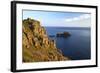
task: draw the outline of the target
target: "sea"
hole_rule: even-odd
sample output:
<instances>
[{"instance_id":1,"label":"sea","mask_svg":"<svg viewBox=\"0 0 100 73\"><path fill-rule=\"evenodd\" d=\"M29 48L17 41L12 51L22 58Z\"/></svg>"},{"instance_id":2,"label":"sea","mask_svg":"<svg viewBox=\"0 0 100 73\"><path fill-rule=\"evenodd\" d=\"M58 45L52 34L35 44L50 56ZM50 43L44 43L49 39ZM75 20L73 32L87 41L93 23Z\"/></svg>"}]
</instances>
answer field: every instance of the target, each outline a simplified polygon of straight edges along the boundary
<instances>
[{"instance_id":1,"label":"sea","mask_svg":"<svg viewBox=\"0 0 100 73\"><path fill-rule=\"evenodd\" d=\"M91 29L87 27L45 27L48 35L49 37L50 38L54 40L55 40L56 46L57 48L61 50L63 55L70 58L72 60L84 60L91 59ZM60 37L56 37L56 34L60 32L69 32L71 36L67 37L68 38Z\"/></svg>"}]
</instances>

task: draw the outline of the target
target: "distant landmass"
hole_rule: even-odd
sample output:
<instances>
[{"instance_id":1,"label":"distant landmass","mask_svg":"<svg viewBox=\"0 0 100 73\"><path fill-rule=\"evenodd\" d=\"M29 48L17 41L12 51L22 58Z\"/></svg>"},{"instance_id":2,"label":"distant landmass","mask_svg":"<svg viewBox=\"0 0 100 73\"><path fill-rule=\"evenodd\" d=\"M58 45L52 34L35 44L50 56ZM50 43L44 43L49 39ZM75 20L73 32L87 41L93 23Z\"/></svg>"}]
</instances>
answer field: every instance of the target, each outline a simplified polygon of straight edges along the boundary
<instances>
[{"instance_id":1,"label":"distant landmass","mask_svg":"<svg viewBox=\"0 0 100 73\"><path fill-rule=\"evenodd\" d=\"M41 23L38 21L34 19L28 18L26 19L25 19L21 22L23 23L22 26L22 56L23 62L37 62L52 61L60 61L69 60L69 57L67 57L63 56L63 55L60 49L59 50L56 46L55 40L50 39L47 34L45 27L41 26Z\"/></svg>"},{"instance_id":2,"label":"distant landmass","mask_svg":"<svg viewBox=\"0 0 100 73\"><path fill-rule=\"evenodd\" d=\"M48 28L53 28L57 29L55 28L59 29L57 28L64 29L77 29L75 30L80 29L92 29L89 27L66 27L60 26L62 27L55 26L57 27L47 26L49 27L45 26L43 27L47 28L50 27Z\"/></svg>"}]
</instances>

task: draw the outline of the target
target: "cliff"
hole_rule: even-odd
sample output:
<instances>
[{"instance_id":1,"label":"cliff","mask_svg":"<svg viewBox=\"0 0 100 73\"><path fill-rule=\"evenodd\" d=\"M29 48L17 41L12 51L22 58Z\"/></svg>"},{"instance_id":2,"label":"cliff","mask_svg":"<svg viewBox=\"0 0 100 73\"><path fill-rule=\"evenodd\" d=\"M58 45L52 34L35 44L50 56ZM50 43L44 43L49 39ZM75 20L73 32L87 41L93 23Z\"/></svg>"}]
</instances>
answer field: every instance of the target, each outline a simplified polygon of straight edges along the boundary
<instances>
[{"instance_id":1,"label":"cliff","mask_svg":"<svg viewBox=\"0 0 100 73\"><path fill-rule=\"evenodd\" d=\"M47 61L58 61L69 60L68 57L64 57L59 49L56 48L56 44L55 41L49 38L48 39L47 33L45 28L40 25L41 23L39 21L32 19L29 18L22 21L23 24L22 25L22 52L23 62L40 62L44 61L42 62Z\"/></svg>"}]
</instances>

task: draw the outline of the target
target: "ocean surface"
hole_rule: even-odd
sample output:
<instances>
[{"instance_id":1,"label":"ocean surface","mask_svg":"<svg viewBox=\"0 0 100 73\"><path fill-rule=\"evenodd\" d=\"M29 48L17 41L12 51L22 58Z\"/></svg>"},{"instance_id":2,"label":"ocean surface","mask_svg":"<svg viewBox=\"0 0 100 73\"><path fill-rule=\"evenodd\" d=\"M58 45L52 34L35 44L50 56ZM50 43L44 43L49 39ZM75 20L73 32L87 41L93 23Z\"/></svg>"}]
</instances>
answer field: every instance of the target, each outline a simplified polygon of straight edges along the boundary
<instances>
[{"instance_id":1,"label":"ocean surface","mask_svg":"<svg viewBox=\"0 0 100 73\"><path fill-rule=\"evenodd\" d=\"M46 27L46 29L47 33L50 38L55 40L56 42L56 47L61 50L63 55L68 57L72 59L73 60L84 60L92 58L91 57L91 29L89 28L83 28L71 27L67 28L69 27ZM59 32L65 32L65 31L70 33L72 35L66 38L62 37L56 37L56 34Z\"/></svg>"}]
</instances>

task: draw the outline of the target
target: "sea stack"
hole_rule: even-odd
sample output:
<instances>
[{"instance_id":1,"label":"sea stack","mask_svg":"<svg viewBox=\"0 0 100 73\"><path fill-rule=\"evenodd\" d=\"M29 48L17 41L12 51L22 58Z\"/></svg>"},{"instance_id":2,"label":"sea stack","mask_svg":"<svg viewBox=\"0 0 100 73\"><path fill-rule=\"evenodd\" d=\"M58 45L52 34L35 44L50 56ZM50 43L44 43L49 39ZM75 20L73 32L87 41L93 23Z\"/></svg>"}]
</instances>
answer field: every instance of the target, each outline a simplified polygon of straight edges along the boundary
<instances>
[{"instance_id":1,"label":"sea stack","mask_svg":"<svg viewBox=\"0 0 100 73\"><path fill-rule=\"evenodd\" d=\"M68 32L58 32L56 35L56 37L62 37L66 38L72 35Z\"/></svg>"}]
</instances>

